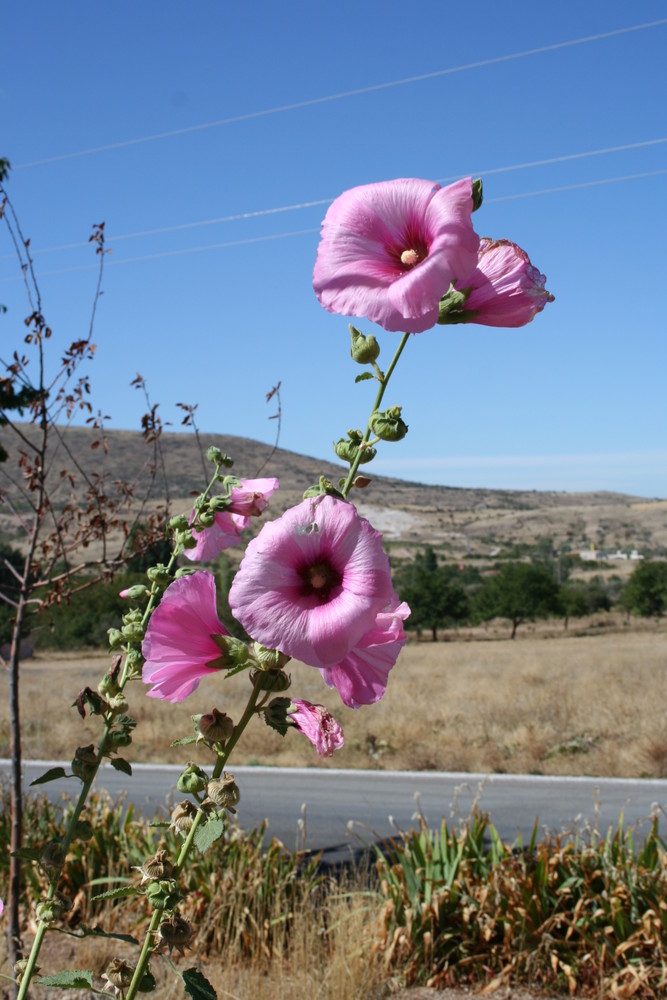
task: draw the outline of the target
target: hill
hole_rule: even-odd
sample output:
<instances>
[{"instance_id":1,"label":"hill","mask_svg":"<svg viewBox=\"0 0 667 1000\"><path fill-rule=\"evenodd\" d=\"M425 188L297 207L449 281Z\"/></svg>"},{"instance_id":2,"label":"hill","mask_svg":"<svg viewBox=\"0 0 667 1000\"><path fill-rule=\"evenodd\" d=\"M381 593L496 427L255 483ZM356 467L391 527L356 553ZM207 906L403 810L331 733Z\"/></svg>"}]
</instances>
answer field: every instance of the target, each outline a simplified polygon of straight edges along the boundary
<instances>
[{"instance_id":1,"label":"hill","mask_svg":"<svg viewBox=\"0 0 667 1000\"><path fill-rule=\"evenodd\" d=\"M395 556L405 556L428 543L448 559L520 554L543 537L552 539L555 547L568 546L570 550L633 548L655 555L667 555L667 501L607 492L576 493L463 488L422 484L388 477L372 477L372 465L364 468L373 479L369 487L354 496L360 511L383 533ZM301 499L302 492L324 475L336 483L345 471L345 466L292 452L248 439L223 435L202 434L202 451L214 444L234 459L234 473L243 478L278 476L282 487L270 504L274 515ZM154 455L139 432L117 430L107 431L108 451L92 447L96 433L88 428L67 428L63 443L51 461L49 477L64 498L69 482L61 478L61 470L72 466L65 444L85 474L106 474L110 483L120 479L136 484L136 497L142 494L141 484ZM193 433L163 433L162 438L163 467L173 513L188 510L190 493L199 491L205 481L201 454ZM10 453L9 461L0 467L0 486L6 499L19 506L23 505L16 485L16 438L5 428L0 431L0 442ZM6 504L0 506L0 537L14 545L21 544L15 520ZM165 491L160 468L151 504L163 501ZM74 490L83 496L82 475L75 478ZM28 438L35 432L27 425L22 428Z\"/></svg>"}]
</instances>

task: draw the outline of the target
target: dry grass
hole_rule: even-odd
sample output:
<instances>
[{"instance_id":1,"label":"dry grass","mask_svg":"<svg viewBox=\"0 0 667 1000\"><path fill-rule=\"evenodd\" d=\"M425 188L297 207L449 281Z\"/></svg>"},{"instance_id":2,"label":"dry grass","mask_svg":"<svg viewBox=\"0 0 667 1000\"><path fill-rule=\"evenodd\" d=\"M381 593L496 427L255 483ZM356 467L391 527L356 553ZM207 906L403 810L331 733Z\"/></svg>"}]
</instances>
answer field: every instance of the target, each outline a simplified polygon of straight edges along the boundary
<instances>
[{"instance_id":1,"label":"dry grass","mask_svg":"<svg viewBox=\"0 0 667 1000\"><path fill-rule=\"evenodd\" d=\"M365 767L638 777L667 774L667 663L665 655L666 627L599 629L587 622L583 634L565 633L559 625L523 627L516 641L508 641L506 625L459 636L457 641L408 643L390 677L387 694L379 704L355 711L343 707L336 693L325 687L317 670L292 662L293 695L324 704L337 715L345 731L346 747L330 761L315 761L310 743L291 732L284 740L260 722L250 727L235 756L236 762L291 766ZM97 739L96 722L82 722L71 706L80 687L96 682L106 668L107 657L96 654L73 657L40 655L22 666L22 721L26 757L67 759L74 747ZM190 714L209 710L214 705L238 719L249 691L247 675L205 680L185 705L173 706L144 697L141 683L129 686L130 711L139 721L129 758L139 761L183 762L183 748L168 749L169 742L191 731ZM0 757L8 754L7 702L0 687Z\"/></svg>"}]
</instances>

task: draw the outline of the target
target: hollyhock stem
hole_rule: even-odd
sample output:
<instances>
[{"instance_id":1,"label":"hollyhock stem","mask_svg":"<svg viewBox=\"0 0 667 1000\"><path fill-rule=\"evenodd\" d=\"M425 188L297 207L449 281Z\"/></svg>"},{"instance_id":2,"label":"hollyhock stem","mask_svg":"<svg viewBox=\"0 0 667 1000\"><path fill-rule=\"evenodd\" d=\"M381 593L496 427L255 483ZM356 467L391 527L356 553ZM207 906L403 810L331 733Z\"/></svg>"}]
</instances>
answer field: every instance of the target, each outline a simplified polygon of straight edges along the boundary
<instances>
[{"instance_id":1,"label":"hollyhock stem","mask_svg":"<svg viewBox=\"0 0 667 1000\"><path fill-rule=\"evenodd\" d=\"M358 449L357 454L351 466L345 482L341 490L342 495L346 497L353 483L354 478L357 472L361 459L363 447L368 443L371 433L370 419L375 412L378 411L383 398L386 387L407 342L410 334L406 332L402 336L401 340L393 358L386 372L383 377L379 379L380 385L367 425L365 433L361 444Z\"/></svg>"},{"instance_id":2,"label":"hollyhock stem","mask_svg":"<svg viewBox=\"0 0 667 1000\"><path fill-rule=\"evenodd\" d=\"M125 995L125 1000L133 1000L137 993L139 985L145 974L150 957L157 945L157 936L165 911L156 908L151 918L137 965L131 982ZM256 679L245 710L223 750L218 756L210 780L214 780L220 777L232 751L238 742L251 718L255 714L260 693L261 673ZM189 855L197 831L206 815L203 811L199 810L194 818L193 823L182 846L174 868L173 878L178 877Z\"/></svg>"}]
</instances>

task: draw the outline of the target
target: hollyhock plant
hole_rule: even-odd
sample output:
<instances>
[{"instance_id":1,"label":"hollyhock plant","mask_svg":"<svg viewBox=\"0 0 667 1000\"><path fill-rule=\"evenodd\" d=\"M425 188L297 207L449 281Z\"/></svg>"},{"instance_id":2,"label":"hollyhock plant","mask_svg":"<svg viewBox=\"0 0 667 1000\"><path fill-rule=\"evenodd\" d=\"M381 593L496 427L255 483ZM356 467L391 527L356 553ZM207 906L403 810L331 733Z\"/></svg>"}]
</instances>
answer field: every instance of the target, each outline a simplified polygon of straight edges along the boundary
<instances>
[{"instance_id":1,"label":"hollyhock plant","mask_svg":"<svg viewBox=\"0 0 667 1000\"><path fill-rule=\"evenodd\" d=\"M288 713L289 719L296 727L302 733L309 739L321 757L329 757L333 755L334 751L343 747L344 743L343 730L335 718L322 705L316 705L304 700L294 699Z\"/></svg>"},{"instance_id":2,"label":"hollyhock plant","mask_svg":"<svg viewBox=\"0 0 667 1000\"><path fill-rule=\"evenodd\" d=\"M258 516L265 510L272 494L279 489L279 481L273 477L261 479L241 480L241 486L232 488L229 506L225 511L216 513L213 525L196 531L194 535L197 544L194 548L185 550L184 555L192 561L211 561L223 550L239 543L241 536L241 532L249 526L251 516ZM190 519L190 524L195 519L194 510Z\"/></svg>"},{"instance_id":3,"label":"hollyhock plant","mask_svg":"<svg viewBox=\"0 0 667 1000\"><path fill-rule=\"evenodd\" d=\"M207 674L217 672L222 665L221 650L215 640L215 636L229 636L228 632L217 615L215 579L211 573L198 571L191 575L180 577L170 584L149 621L142 647L142 653L145 659L142 674L143 683L153 685L146 695L175 703L184 700L198 687L201 678Z\"/></svg>"},{"instance_id":4,"label":"hollyhock plant","mask_svg":"<svg viewBox=\"0 0 667 1000\"><path fill-rule=\"evenodd\" d=\"M327 686L336 688L344 704L352 708L375 703L382 698L385 692L389 673L396 662L398 655L406 640L402 622L410 615L409 606L395 595L390 604L378 614L374 625L356 644L352 650L337 664L319 669Z\"/></svg>"},{"instance_id":5,"label":"hollyhock plant","mask_svg":"<svg viewBox=\"0 0 667 1000\"><path fill-rule=\"evenodd\" d=\"M504 239L495 241L484 237L480 242L477 269L467 282L458 282L456 287L461 290L471 288L457 319L454 313L450 321L462 321L491 326L512 328L526 325L555 297L545 289L546 277L534 267L525 251L511 241Z\"/></svg>"},{"instance_id":6,"label":"hollyhock plant","mask_svg":"<svg viewBox=\"0 0 667 1000\"><path fill-rule=\"evenodd\" d=\"M466 178L444 188L427 180L400 179L357 187L345 192L333 202L324 218L313 278L314 289L323 307L329 311L347 316L363 316L390 331L421 332L434 326L438 319L438 303L453 282L465 282L476 269L479 239L472 226L473 194L472 178Z\"/></svg>"},{"instance_id":7,"label":"hollyhock plant","mask_svg":"<svg viewBox=\"0 0 667 1000\"><path fill-rule=\"evenodd\" d=\"M254 639L267 646L316 667L328 666L339 662L374 625L378 612L391 600L393 592L388 558L382 548L382 538L351 504L331 496L320 495L306 500L285 512L281 518L266 524L250 544L230 589L229 600L232 613Z\"/></svg>"}]
</instances>

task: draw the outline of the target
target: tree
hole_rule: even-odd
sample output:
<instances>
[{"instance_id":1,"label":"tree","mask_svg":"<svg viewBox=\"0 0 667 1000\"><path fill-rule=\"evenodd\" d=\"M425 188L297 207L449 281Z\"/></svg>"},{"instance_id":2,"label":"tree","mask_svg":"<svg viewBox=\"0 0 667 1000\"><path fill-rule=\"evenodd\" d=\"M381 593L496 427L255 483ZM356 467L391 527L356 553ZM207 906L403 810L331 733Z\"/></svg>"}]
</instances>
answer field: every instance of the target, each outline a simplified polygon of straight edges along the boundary
<instances>
[{"instance_id":1,"label":"tree","mask_svg":"<svg viewBox=\"0 0 667 1000\"><path fill-rule=\"evenodd\" d=\"M539 617L546 617L558 611L558 586L550 572L543 567L529 564L512 562L504 564L495 576L489 577L475 597L474 604L474 611L477 618L483 622L497 617L510 619L512 625L511 638L514 640L518 626L527 620L534 620Z\"/></svg>"},{"instance_id":2,"label":"tree","mask_svg":"<svg viewBox=\"0 0 667 1000\"><path fill-rule=\"evenodd\" d=\"M622 593L622 602L628 610L642 616L662 616L667 606L667 562L645 561L636 568L627 583Z\"/></svg>"},{"instance_id":3,"label":"tree","mask_svg":"<svg viewBox=\"0 0 667 1000\"><path fill-rule=\"evenodd\" d=\"M428 628L432 634L433 641L437 641L437 628L459 624L469 617L469 599L463 586L457 578L459 571L451 567L439 567L436 555L432 547L427 547L423 552L418 554L413 562L400 576L397 585L401 598L409 604L411 610L410 624L418 630Z\"/></svg>"}]
</instances>

